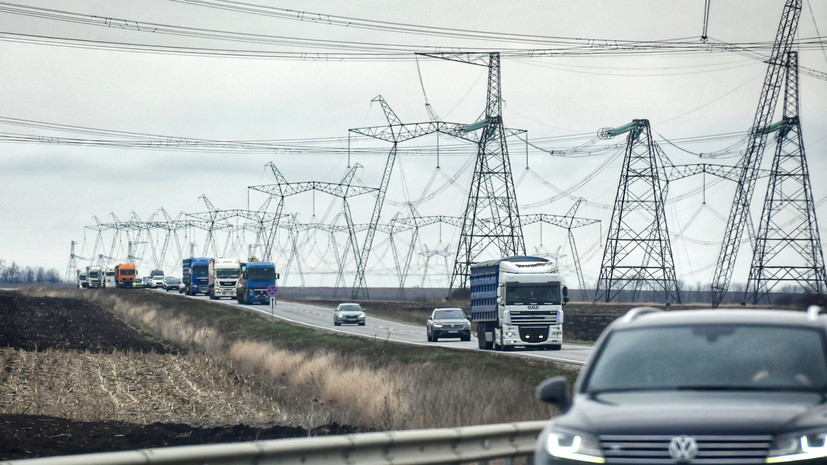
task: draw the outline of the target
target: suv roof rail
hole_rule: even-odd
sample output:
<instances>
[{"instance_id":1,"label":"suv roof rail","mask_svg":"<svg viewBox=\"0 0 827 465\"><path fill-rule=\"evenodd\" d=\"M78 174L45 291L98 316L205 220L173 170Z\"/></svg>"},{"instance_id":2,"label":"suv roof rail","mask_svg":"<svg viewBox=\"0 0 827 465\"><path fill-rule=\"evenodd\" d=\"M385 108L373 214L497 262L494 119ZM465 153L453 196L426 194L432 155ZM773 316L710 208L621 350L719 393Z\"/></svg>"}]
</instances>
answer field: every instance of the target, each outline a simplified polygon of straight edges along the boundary
<instances>
[{"instance_id":1,"label":"suv roof rail","mask_svg":"<svg viewBox=\"0 0 827 465\"><path fill-rule=\"evenodd\" d=\"M823 306L817 305L810 305L807 310L807 319L813 321L817 321L819 317L819 314L825 310Z\"/></svg>"},{"instance_id":2,"label":"suv roof rail","mask_svg":"<svg viewBox=\"0 0 827 465\"><path fill-rule=\"evenodd\" d=\"M637 318L642 315L652 313L661 312L662 310L654 307L644 306L639 307L635 307L627 311L627 312L623 317L623 321L631 321Z\"/></svg>"}]
</instances>

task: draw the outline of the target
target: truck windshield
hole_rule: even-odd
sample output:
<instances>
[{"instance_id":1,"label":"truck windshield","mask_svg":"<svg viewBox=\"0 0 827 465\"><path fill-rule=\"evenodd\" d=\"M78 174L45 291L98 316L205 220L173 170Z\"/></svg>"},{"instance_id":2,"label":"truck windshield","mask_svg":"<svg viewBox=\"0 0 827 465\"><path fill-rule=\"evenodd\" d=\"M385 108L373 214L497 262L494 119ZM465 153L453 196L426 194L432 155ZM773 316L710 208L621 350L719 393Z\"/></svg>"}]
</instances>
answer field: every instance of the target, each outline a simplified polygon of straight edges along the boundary
<instances>
[{"instance_id":1,"label":"truck windshield","mask_svg":"<svg viewBox=\"0 0 827 465\"><path fill-rule=\"evenodd\" d=\"M224 279L231 279L239 277L239 269L235 268L231 269L216 269L215 272L217 278Z\"/></svg>"},{"instance_id":2,"label":"truck windshield","mask_svg":"<svg viewBox=\"0 0 827 465\"><path fill-rule=\"evenodd\" d=\"M527 305L531 304L536 305L560 305L562 301L561 296L561 287L560 283L508 283L506 286L506 305Z\"/></svg>"},{"instance_id":3,"label":"truck windshield","mask_svg":"<svg viewBox=\"0 0 827 465\"><path fill-rule=\"evenodd\" d=\"M193 266L192 269L192 273L198 275L205 275L208 273L208 269L207 265L199 265L197 266Z\"/></svg>"},{"instance_id":4,"label":"truck windshield","mask_svg":"<svg viewBox=\"0 0 827 465\"><path fill-rule=\"evenodd\" d=\"M126 276L133 276L136 274L136 270L132 269L123 269L125 270L120 270L120 274Z\"/></svg>"},{"instance_id":5,"label":"truck windshield","mask_svg":"<svg viewBox=\"0 0 827 465\"><path fill-rule=\"evenodd\" d=\"M247 279L250 281L271 281L275 280L275 268L248 268L247 273Z\"/></svg>"}]
</instances>

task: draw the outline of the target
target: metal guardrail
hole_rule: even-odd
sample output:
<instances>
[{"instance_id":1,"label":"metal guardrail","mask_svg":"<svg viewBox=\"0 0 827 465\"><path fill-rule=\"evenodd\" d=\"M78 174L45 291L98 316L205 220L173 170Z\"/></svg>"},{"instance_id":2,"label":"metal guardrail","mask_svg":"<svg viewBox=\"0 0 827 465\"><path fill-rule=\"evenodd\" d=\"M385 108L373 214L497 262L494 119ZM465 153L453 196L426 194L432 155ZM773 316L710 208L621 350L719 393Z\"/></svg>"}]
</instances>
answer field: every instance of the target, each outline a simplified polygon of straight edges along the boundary
<instances>
[{"instance_id":1,"label":"metal guardrail","mask_svg":"<svg viewBox=\"0 0 827 465\"><path fill-rule=\"evenodd\" d=\"M398 464L421 465L450 464L498 459L510 459L527 456L530 464L537 437L546 421L527 422L434 429L363 433L346 435L258 441L222 444L171 447L17 460L0 462L0 465L136 465L143 464L176 465L231 464L248 465L271 463L294 465L320 464L324 465L341 464Z\"/></svg>"}]
</instances>

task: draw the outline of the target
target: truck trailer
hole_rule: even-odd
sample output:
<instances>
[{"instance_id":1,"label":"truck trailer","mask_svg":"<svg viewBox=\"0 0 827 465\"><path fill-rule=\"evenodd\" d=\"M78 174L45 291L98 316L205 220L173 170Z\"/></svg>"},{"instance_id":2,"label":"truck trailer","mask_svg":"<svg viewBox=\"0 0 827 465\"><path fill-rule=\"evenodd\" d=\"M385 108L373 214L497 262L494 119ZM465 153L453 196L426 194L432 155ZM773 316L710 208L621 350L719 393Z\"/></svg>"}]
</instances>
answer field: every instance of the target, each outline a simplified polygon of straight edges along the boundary
<instances>
[{"instance_id":1,"label":"truck trailer","mask_svg":"<svg viewBox=\"0 0 827 465\"><path fill-rule=\"evenodd\" d=\"M564 312L562 308L568 300L568 292L559 273L556 261L538 257L516 256L473 264L471 268L470 284L471 300L471 321L477 324L478 346L482 349L510 350L519 346L531 349L547 349L558 350L562 348Z\"/></svg>"},{"instance_id":2,"label":"truck trailer","mask_svg":"<svg viewBox=\"0 0 827 465\"><path fill-rule=\"evenodd\" d=\"M267 291L270 286L275 287L278 276L275 270L275 265L271 262L252 261L244 266L242 266L242 270L236 291L236 298L239 303L248 304L262 304L269 303L270 297Z\"/></svg>"},{"instance_id":3,"label":"truck trailer","mask_svg":"<svg viewBox=\"0 0 827 465\"><path fill-rule=\"evenodd\" d=\"M242 264L237 258L221 258L217 259L211 259L208 264L208 294L211 299L219 299L223 297L235 298L239 278L241 273Z\"/></svg>"},{"instance_id":4,"label":"truck trailer","mask_svg":"<svg viewBox=\"0 0 827 465\"><path fill-rule=\"evenodd\" d=\"M203 257L191 257L182 260L182 286L178 291L189 295L204 294L208 294L209 282L208 266L211 258Z\"/></svg>"},{"instance_id":5,"label":"truck trailer","mask_svg":"<svg viewBox=\"0 0 827 465\"><path fill-rule=\"evenodd\" d=\"M132 288L135 279L137 275L136 265L133 263L121 263L115 266L115 281L118 288Z\"/></svg>"}]
</instances>

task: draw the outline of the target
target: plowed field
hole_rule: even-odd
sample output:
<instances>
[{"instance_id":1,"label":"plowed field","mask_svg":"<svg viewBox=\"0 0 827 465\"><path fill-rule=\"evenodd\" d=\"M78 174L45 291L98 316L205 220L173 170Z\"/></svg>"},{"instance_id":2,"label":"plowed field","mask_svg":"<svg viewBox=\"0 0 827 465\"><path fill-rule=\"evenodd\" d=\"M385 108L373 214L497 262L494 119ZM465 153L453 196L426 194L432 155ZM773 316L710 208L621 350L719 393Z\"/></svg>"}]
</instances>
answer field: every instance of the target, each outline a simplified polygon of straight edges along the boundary
<instances>
[{"instance_id":1,"label":"plowed field","mask_svg":"<svg viewBox=\"0 0 827 465\"><path fill-rule=\"evenodd\" d=\"M288 425L277 405L250 380L244 379L202 355L183 352L146 338L100 307L78 299L29 297L13 292L0 292L0 460L136 449L140 448L242 441L352 432L351 428L331 425L311 431Z\"/></svg>"}]
</instances>

